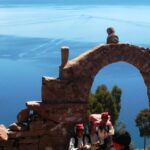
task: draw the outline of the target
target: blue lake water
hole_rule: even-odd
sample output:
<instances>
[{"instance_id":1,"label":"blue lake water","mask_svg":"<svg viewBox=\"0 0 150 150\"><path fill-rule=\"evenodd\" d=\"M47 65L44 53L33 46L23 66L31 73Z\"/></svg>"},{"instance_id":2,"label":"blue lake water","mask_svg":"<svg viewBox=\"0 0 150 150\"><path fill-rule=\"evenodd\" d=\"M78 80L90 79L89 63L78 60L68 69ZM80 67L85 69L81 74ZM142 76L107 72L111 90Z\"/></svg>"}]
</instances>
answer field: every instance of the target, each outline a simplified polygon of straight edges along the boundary
<instances>
[{"instance_id":1,"label":"blue lake water","mask_svg":"<svg viewBox=\"0 0 150 150\"><path fill-rule=\"evenodd\" d=\"M49 4L47 5L12 5L8 7L7 5L0 5L0 84L0 122L7 126L16 120L16 116L19 111L25 107L25 102L31 100L41 100L41 78L45 75L54 77L58 77L58 70L60 63L60 48L65 45L70 46L70 59L76 57L87 50L96 46L106 41L106 28L110 26L114 26L121 42L133 44L150 48L150 6L128 6L84 5L53 5ZM147 90L140 72L133 66L124 62L117 62L119 63L114 63L103 68L97 75L93 84L92 89L93 92L99 84L106 84L111 91L112 86L117 85L123 90L122 99L122 107L120 116L120 120L126 124L126 127L132 135L132 139L135 147L143 148L143 139L139 137L138 129L135 126L135 119L136 115L140 110L148 107L148 103ZM150 140L146 143L150 144Z\"/></svg>"}]
</instances>

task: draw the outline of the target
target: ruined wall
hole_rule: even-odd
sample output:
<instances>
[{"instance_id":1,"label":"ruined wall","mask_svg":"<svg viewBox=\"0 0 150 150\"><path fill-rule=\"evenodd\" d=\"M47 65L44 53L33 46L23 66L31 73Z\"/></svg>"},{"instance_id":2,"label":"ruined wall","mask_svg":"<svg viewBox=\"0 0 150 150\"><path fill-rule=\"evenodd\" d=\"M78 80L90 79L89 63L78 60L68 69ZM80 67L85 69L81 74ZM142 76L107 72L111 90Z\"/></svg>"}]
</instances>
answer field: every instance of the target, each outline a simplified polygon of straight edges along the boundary
<instances>
[{"instance_id":1,"label":"ruined wall","mask_svg":"<svg viewBox=\"0 0 150 150\"><path fill-rule=\"evenodd\" d=\"M85 118L87 111L88 106L87 101L91 86L98 71L105 66L110 64L114 62L124 61L133 65L139 69L144 79L147 88L149 99L150 97L150 53L149 49L147 49L127 44L104 44L106 45L101 45L84 53L78 57L68 62L68 57L69 49L65 47L61 49L62 53L62 62L59 68L60 73L58 78L46 77L46 76L42 78L42 102L34 101L30 101L26 103L26 108L20 111L17 116L17 121L10 125L9 129L5 129L0 127L0 133L4 133L0 135L0 150L63 150L67 150L69 139L73 131L73 127L76 122L81 122Z\"/></svg>"}]
</instances>

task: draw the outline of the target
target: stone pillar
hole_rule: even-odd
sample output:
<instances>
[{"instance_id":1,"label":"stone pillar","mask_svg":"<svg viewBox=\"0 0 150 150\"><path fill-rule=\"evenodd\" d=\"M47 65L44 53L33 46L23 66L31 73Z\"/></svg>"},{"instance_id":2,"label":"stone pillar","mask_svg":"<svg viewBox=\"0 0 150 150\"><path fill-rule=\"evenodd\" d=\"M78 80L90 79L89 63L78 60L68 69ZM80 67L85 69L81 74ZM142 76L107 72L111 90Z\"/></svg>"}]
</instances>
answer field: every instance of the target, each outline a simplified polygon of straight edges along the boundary
<instances>
[{"instance_id":1,"label":"stone pillar","mask_svg":"<svg viewBox=\"0 0 150 150\"><path fill-rule=\"evenodd\" d=\"M150 107L150 72L141 72L142 75L144 79L144 81L147 87L147 93L149 100L149 109Z\"/></svg>"},{"instance_id":2,"label":"stone pillar","mask_svg":"<svg viewBox=\"0 0 150 150\"><path fill-rule=\"evenodd\" d=\"M68 47L65 46L61 48L61 64L59 68L59 78L61 78L62 70L63 67L67 64L69 55L69 47Z\"/></svg>"}]
</instances>

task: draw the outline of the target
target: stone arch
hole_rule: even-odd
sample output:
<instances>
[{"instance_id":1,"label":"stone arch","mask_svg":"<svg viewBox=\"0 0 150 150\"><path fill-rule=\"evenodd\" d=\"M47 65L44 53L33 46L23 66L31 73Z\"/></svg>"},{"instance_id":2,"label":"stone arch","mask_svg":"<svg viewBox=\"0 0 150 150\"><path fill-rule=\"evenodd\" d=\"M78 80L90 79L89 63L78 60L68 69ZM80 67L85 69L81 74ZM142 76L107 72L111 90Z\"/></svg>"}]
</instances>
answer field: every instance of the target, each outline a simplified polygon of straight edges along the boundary
<instances>
[{"instance_id":1,"label":"stone arch","mask_svg":"<svg viewBox=\"0 0 150 150\"><path fill-rule=\"evenodd\" d=\"M90 90L91 86L98 71L100 70L107 65L108 65L115 62L123 61L133 65L134 66L139 70L144 79L145 83L147 87L147 91L149 99L150 99L150 50L145 48L132 45L128 44L103 44L105 45L100 45L84 53L78 57L70 61L66 64L62 70L61 79L64 80L72 81L76 87L76 88L80 89L80 92L85 94L80 94L83 95L79 98L77 95L77 99L81 99L79 100L84 101L86 100Z\"/></svg>"}]
</instances>

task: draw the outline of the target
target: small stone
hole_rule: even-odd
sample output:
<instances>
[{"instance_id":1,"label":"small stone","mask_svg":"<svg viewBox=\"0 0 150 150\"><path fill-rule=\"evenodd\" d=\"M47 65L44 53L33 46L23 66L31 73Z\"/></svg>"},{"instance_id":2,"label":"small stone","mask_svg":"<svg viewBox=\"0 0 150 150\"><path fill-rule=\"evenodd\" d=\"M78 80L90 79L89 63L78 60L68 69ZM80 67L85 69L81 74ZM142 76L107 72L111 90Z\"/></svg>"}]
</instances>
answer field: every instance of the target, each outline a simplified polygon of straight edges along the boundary
<instances>
[{"instance_id":1,"label":"small stone","mask_svg":"<svg viewBox=\"0 0 150 150\"><path fill-rule=\"evenodd\" d=\"M0 127L0 141L7 141L8 139L8 130L5 126L1 124Z\"/></svg>"},{"instance_id":2,"label":"small stone","mask_svg":"<svg viewBox=\"0 0 150 150\"><path fill-rule=\"evenodd\" d=\"M18 123L23 123L28 121L30 110L28 109L24 109L22 110L18 113L17 118Z\"/></svg>"},{"instance_id":3,"label":"small stone","mask_svg":"<svg viewBox=\"0 0 150 150\"><path fill-rule=\"evenodd\" d=\"M10 130L13 131L21 131L21 127L15 123L12 123L9 127Z\"/></svg>"},{"instance_id":4,"label":"small stone","mask_svg":"<svg viewBox=\"0 0 150 150\"><path fill-rule=\"evenodd\" d=\"M27 108L31 110L35 110L38 111L40 109L41 103L40 101L30 101L26 102L26 104Z\"/></svg>"}]
</instances>

